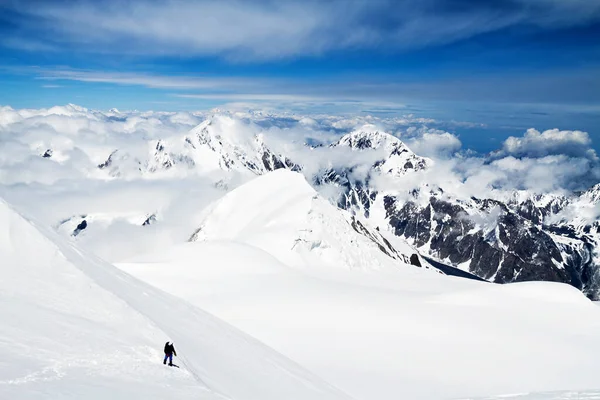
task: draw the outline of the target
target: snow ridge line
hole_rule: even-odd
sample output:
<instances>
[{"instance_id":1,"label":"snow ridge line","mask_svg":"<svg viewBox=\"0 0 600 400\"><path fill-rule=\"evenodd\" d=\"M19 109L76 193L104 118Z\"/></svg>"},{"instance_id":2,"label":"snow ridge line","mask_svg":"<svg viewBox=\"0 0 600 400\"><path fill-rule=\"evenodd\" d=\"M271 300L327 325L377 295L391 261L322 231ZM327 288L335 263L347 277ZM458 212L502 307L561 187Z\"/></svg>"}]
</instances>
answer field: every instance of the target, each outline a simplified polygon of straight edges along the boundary
<instances>
[{"instance_id":1,"label":"snow ridge line","mask_svg":"<svg viewBox=\"0 0 600 400\"><path fill-rule=\"evenodd\" d=\"M185 353L193 356L193 360L183 356L182 360L187 369L204 388L226 400L262 400L286 398L286 400L353 400L353 398L254 338L203 310L179 298L137 279L94 255L83 252L54 232L17 211L1 198L3 204L39 232L43 238L55 246L71 264L96 284L122 301L180 344Z\"/></svg>"},{"instance_id":2,"label":"snow ridge line","mask_svg":"<svg viewBox=\"0 0 600 400\"><path fill-rule=\"evenodd\" d=\"M216 325L223 325L227 323L220 320L216 317L184 300L176 297L141 281L125 272L114 267L113 274L120 275L119 280L124 281L127 279L139 287L148 290L141 292L146 296L152 297L156 295L158 297L163 296L162 300L173 301L178 305L184 307L190 314L199 313L205 318L210 319L210 322ZM186 356L182 356L182 362L198 382L215 394L227 400L235 399L214 388L216 383L209 383L200 377L193 362L189 361ZM354 400L353 398L326 382L311 374L308 376L294 376L297 378L303 378L304 384L320 391L320 388L314 387L314 379L316 378L339 395L334 399L347 400ZM131 302L126 300L120 295L102 285L101 286L109 291L146 317L161 330L166 333L172 331L169 329L165 329L161 324L157 323L153 316L147 313L142 311ZM263 343L232 326L227 324L227 328L234 334L241 334L247 343L263 347L267 347ZM93 270L105 269L102 265L104 261L93 255L89 255L94 261L98 268ZM83 258L83 253L70 244L71 249ZM296 363L295 367L301 372L304 368ZM285 357L269 348L274 353L282 359ZM176 337L180 335L174 330L172 337ZM289 371L285 373L291 375ZM151 294L147 292L155 292Z\"/></svg>"}]
</instances>

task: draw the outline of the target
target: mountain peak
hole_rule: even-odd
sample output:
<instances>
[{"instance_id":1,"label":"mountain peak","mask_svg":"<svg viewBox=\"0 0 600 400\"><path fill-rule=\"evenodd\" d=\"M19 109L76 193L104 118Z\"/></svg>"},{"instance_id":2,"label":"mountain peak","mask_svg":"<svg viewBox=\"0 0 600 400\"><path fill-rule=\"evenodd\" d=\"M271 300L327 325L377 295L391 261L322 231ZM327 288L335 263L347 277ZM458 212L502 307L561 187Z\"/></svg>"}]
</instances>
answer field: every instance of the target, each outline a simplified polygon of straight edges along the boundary
<instances>
[{"instance_id":1,"label":"mountain peak","mask_svg":"<svg viewBox=\"0 0 600 400\"><path fill-rule=\"evenodd\" d=\"M587 190L583 193L581 197L587 200L592 203L596 203L600 202L600 183L595 185L591 188Z\"/></svg>"},{"instance_id":2,"label":"mountain peak","mask_svg":"<svg viewBox=\"0 0 600 400\"><path fill-rule=\"evenodd\" d=\"M367 125L362 128L345 135L336 143L332 146L336 147L341 146L350 148L354 150L379 150L384 152L382 159L373 166L384 174L395 176L400 176L404 175L409 171L417 171L425 169L433 162L431 160L417 155L413 152L398 138L388 133L382 132L371 125Z\"/></svg>"},{"instance_id":3,"label":"mountain peak","mask_svg":"<svg viewBox=\"0 0 600 400\"><path fill-rule=\"evenodd\" d=\"M345 135L336 143L336 146L346 146L357 150L374 149L379 149L383 148L390 151L402 148L408 150L408 148L401 140L394 136L385 132L378 130L374 125L366 125L361 128Z\"/></svg>"},{"instance_id":4,"label":"mountain peak","mask_svg":"<svg viewBox=\"0 0 600 400\"><path fill-rule=\"evenodd\" d=\"M283 169L279 169L260 176L231 191L221 199L206 209L200 227L190 236L190 241L221 240L231 240L263 249L286 264L295 266L314 265L376 270L389 267L394 269L399 265L408 264L411 254L416 253L407 245L401 248L395 248L376 231L370 229L348 213L335 207L322 197L311 187L302 174Z\"/></svg>"}]
</instances>

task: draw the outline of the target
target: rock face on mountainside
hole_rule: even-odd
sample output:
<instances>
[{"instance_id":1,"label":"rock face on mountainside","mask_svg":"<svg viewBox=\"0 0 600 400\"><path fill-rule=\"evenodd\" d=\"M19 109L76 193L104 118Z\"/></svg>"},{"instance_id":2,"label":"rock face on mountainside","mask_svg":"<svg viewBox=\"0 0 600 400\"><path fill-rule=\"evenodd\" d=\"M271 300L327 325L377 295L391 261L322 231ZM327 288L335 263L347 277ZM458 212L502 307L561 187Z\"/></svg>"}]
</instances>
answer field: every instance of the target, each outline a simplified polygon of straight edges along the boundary
<instances>
[{"instance_id":1,"label":"rock face on mountainside","mask_svg":"<svg viewBox=\"0 0 600 400\"><path fill-rule=\"evenodd\" d=\"M347 146L356 151L384 150L381 160L374 163L363 179L356 179L355 166L325 170L312 178L316 186L334 184L342 190L336 202L339 207L370 217L373 210L379 207L385 217L384 221L377 221L396 235L406 239L423 253L493 282L500 283L539 280L565 282L583 290L590 298L598 298L600 287L598 247L600 243L600 227L597 221L591 223L578 219L560 217L567 209L576 213L582 209L598 207L600 196L600 185L572 197L531 194L524 199L516 198L505 203L497 200L472 198L465 201L453 198L445 193L443 189L423 182L420 188L407 193L401 189L387 193L379 193L371 182L376 176L399 177L434 167L430 160L417 156L398 139L382 132L356 132L345 136L332 146Z\"/></svg>"},{"instance_id":2,"label":"rock face on mountainside","mask_svg":"<svg viewBox=\"0 0 600 400\"><path fill-rule=\"evenodd\" d=\"M468 267L468 271L487 280L500 283L517 281L544 280L567 282L580 287L581 283L576 268L572 265L563 265L563 257L557 245L552 239L550 235L509 210L501 203L488 200L476 203L482 212L489 212L492 206L501 210L491 227L483 228L477 226L468 216L468 211L461 205L431 197L429 204L423 207L409 201L399 208L395 198L388 195L385 199L386 213L391 227L396 235L411 239L418 248L428 249L428 253L455 265Z\"/></svg>"}]
</instances>

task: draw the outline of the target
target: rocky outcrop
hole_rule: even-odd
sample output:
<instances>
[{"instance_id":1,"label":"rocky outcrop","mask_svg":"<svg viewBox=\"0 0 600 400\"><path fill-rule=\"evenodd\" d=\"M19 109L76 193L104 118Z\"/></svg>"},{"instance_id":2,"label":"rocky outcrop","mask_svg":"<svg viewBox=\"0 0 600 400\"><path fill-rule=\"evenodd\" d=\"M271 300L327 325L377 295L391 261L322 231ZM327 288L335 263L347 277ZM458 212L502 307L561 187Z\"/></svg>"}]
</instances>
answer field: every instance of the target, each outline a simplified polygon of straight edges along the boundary
<instances>
[{"instance_id":1,"label":"rocky outcrop","mask_svg":"<svg viewBox=\"0 0 600 400\"><path fill-rule=\"evenodd\" d=\"M344 145L358 151L386 148L382 159L373 164L368 174L361 180L353 179L353 167L324 170L313 179L314 185L333 184L340 188L337 206L369 217L371 209L381 196L387 223L394 234L407 240L424 254L484 279L498 283L538 280L564 282L579 288L591 298L599 298L600 286L598 247L600 243L600 224L574 218L578 210L598 204L600 197L600 185L571 197L548 194L519 194L505 202L492 199L479 199L459 200L445 194L443 188L431 187L424 182L420 188L411 190L408 197L415 200L406 200L406 192L401 196L379 193L369 182L378 174L399 177L431 167L431 162L415 155L398 139L379 132L356 132L342 138L334 146ZM394 169L383 168L395 157L404 157L404 164L396 162Z\"/></svg>"}]
</instances>

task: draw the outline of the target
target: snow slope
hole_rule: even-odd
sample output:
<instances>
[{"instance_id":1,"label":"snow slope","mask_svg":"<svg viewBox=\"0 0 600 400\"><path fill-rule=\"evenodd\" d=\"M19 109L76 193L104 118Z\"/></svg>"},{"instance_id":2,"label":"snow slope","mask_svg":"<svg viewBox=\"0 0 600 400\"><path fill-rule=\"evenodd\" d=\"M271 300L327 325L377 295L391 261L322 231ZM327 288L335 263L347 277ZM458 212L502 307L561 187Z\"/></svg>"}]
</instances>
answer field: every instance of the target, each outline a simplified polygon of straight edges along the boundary
<instances>
[{"instance_id":1,"label":"snow slope","mask_svg":"<svg viewBox=\"0 0 600 400\"><path fill-rule=\"evenodd\" d=\"M230 240L255 246L273 255L284 263L294 266L317 265L355 269L380 269L393 266L404 267L414 252L408 245L392 246L379 232L370 229L354 216L333 206L310 186L302 174L283 169L279 169L261 176L233 190L204 211L204 221L191 237L190 241L221 240Z\"/></svg>"},{"instance_id":2,"label":"snow slope","mask_svg":"<svg viewBox=\"0 0 600 400\"><path fill-rule=\"evenodd\" d=\"M221 241L182 244L168 252L148 255L119 266L128 272L206 309L269 345L358 399L450 399L535 391L598 388L597 378L600 326L600 310L575 289L564 284L542 283L527 283L496 285L433 274L416 268L398 268L375 271L338 269L318 267L290 268L259 249L233 242Z\"/></svg>"},{"instance_id":3,"label":"snow slope","mask_svg":"<svg viewBox=\"0 0 600 400\"><path fill-rule=\"evenodd\" d=\"M489 397L485 397L474 399L467 399L470 400L541 400L596 400L600 399L600 390L591 390L589 391L565 391L551 392L529 393L522 393L509 395ZM461 400L467 400L466 398Z\"/></svg>"},{"instance_id":4,"label":"snow slope","mask_svg":"<svg viewBox=\"0 0 600 400\"><path fill-rule=\"evenodd\" d=\"M597 371L600 366L600 309L573 287L563 284L541 282L498 285L444 276L390 259L385 263L363 243L358 246L364 253L356 253L351 240L357 240L340 227L349 223L329 214L325 219L309 217L327 212L313 204L319 201L296 175L288 171L277 171L255 179L231 192L207 210L205 222L196 236L200 241L181 244L169 250L136 257L118 266L133 275L204 308L303 365L359 400L426 399L452 399L529 392L594 389L598 387ZM304 235L303 248L292 248L299 233ZM354 267L349 261L350 257L357 260Z\"/></svg>"},{"instance_id":5,"label":"snow slope","mask_svg":"<svg viewBox=\"0 0 600 400\"><path fill-rule=\"evenodd\" d=\"M83 253L53 233L25 220L4 202L0 200L0 253L2 257L2 278L0 288L0 347L3 356L0 362L0 398L38 399L45 398L60 399L65 398L106 399L156 398L233 399L263 400L268 399L347 399L349 398L276 352L198 308L139 281L97 258ZM178 351L181 369L168 369L161 364L161 350L165 340L173 340Z\"/></svg>"}]
</instances>

